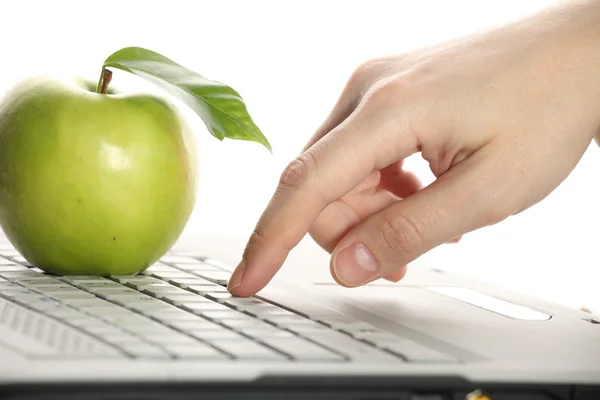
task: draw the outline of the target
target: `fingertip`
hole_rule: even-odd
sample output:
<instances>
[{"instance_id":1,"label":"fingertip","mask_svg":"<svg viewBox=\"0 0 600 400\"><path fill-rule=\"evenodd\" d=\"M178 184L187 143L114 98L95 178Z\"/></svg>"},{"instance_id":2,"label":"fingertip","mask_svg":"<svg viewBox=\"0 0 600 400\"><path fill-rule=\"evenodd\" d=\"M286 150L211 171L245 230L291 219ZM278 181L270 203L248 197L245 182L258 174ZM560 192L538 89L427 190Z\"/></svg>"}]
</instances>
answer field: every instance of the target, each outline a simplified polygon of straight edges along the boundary
<instances>
[{"instance_id":1,"label":"fingertip","mask_svg":"<svg viewBox=\"0 0 600 400\"><path fill-rule=\"evenodd\" d=\"M228 282L227 289L230 293L235 294L240 287L242 285L246 267L246 261L242 260L236 268L232 274Z\"/></svg>"},{"instance_id":2,"label":"fingertip","mask_svg":"<svg viewBox=\"0 0 600 400\"><path fill-rule=\"evenodd\" d=\"M339 252L340 251L334 250L330 259L330 274L334 281L339 285L343 287L349 288L352 287L340 279L336 271L337 256Z\"/></svg>"},{"instance_id":3,"label":"fingertip","mask_svg":"<svg viewBox=\"0 0 600 400\"><path fill-rule=\"evenodd\" d=\"M407 266L402 266L404 267L401 267L397 270L386 276L384 279L391 282L397 283L404 278L407 272Z\"/></svg>"},{"instance_id":4,"label":"fingertip","mask_svg":"<svg viewBox=\"0 0 600 400\"><path fill-rule=\"evenodd\" d=\"M354 287L361 286L377 278L379 271L379 266L370 251L361 243L355 243L342 248L333 255L332 260L332 274L335 280L343 286L348 287Z\"/></svg>"}]
</instances>

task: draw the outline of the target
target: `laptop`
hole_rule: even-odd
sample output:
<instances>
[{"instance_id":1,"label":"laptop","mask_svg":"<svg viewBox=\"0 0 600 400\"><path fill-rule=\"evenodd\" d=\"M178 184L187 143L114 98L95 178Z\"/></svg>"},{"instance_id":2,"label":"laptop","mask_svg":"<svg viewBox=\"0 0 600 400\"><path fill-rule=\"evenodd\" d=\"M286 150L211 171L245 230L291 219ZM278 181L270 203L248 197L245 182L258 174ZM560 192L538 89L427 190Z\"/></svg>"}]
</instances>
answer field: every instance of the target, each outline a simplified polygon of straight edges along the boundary
<instances>
[{"instance_id":1,"label":"laptop","mask_svg":"<svg viewBox=\"0 0 600 400\"><path fill-rule=\"evenodd\" d=\"M250 298L232 298L225 286L244 245L244 238L183 237L161 260L136 276L52 276L32 266L4 239L0 239L0 399L250 399L541 400L600 400L600 317L480 283L435 267L415 265L400 283L374 282L364 287L349 289L337 286L328 275L328 255L307 238L293 251L280 274L261 292Z\"/></svg>"}]
</instances>

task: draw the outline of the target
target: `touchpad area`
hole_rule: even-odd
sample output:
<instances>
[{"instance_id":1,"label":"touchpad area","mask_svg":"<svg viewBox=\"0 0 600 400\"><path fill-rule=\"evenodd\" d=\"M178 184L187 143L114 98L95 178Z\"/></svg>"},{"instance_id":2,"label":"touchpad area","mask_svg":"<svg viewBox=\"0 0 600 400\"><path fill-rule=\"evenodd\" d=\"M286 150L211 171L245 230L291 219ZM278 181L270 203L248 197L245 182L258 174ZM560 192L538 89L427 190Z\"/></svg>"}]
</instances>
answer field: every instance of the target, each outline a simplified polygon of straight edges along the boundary
<instances>
[{"instance_id":1,"label":"touchpad area","mask_svg":"<svg viewBox=\"0 0 600 400\"><path fill-rule=\"evenodd\" d=\"M543 354L547 348L540 343L534 343L534 338L539 337L540 325L547 323L550 317L542 311L536 310L465 287L455 286L445 286L431 287L396 285L380 285L374 284L351 289L328 283L317 283L314 287L323 295L319 300L339 312L352 316L375 326L448 354L453 354L464 360L474 360L482 356L487 359L508 359L513 360L521 358L521 354Z\"/></svg>"},{"instance_id":2,"label":"touchpad area","mask_svg":"<svg viewBox=\"0 0 600 400\"><path fill-rule=\"evenodd\" d=\"M328 284L317 284L322 290L345 298L347 302L380 315L384 314L391 317L396 321L419 320L436 320L487 323L505 323L509 320L534 321L544 321L552 318L549 314L468 288L457 286L438 286L432 287L410 286L371 285L350 289Z\"/></svg>"},{"instance_id":3,"label":"touchpad area","mask_svg":"<svg viewBox=\"0 0 600 400\"><path fill-rule=\"evenodd\" d=\"M491 323L498 322L504 322L508 319L531 321L541 321L550 319L550 315L540 311L477 291L469 288L457 286L451 287L438 286L434 287L408 286L372 285L349 289L333 284L315 284L322 291L342 297L352 304L376 313L390 316L397 320L425 319L430 320L474 321Z\"/></svg>"},{"instance_id":4,"label":"touchpad area","mask_svg":"<svg viewBox=\"0 0 600 400\"><path fill-rule=\"evenodd\" d=\"M478 340L487 349L490 340L501 343L515 335L531 334L536 336L540 325L548 323L550 316L543 312L471 289L460 286L427 286L383 285L373 284L356 288L345 288L335 284L316 284L317 291L327 295L323 296L323 300L339 311L389 330L411 336L416 339L421 335L452 343L461 347L468 347Z\"/></svg>"}]
</instances>

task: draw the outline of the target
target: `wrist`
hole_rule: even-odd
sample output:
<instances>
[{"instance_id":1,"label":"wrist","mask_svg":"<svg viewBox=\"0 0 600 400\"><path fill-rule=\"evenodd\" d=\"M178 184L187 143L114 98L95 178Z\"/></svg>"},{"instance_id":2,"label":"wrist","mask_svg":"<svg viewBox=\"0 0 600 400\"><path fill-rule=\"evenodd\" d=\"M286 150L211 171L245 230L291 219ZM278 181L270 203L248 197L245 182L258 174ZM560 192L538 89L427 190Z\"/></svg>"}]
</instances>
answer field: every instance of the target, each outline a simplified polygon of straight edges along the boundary
<instances>
[{"instance_id":1,"label":"wrist","mask_svg":"<svg viewBox=\"0 0 600 400\"><path fill-rule=\"evenodd\" d=\"M562 9L565 13L565 18L559 33L561 38L554 38L563 43L564 53L564 59L570 59L566 63L570 68L572 73L578 75L585 85L581 90L580 95L587 99L589 107L595 114L594 138L597 144L600 145L600 0L567 0Z\"/></svg>"}]
</instances>

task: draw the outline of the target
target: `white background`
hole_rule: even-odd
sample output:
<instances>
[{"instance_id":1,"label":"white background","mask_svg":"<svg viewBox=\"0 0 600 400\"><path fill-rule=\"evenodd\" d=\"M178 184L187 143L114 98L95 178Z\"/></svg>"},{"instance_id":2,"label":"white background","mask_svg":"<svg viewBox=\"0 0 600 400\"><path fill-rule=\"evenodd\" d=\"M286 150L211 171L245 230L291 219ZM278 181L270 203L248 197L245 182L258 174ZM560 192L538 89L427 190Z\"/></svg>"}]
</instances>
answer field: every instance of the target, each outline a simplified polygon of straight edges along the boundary
<instances>
[{"instance_id":1,"label":"white background","mask_svg":"<svg viewBox=\"0 0 600 400\"><path fill-rule=\"evenodd\" d=\"M96 80L103 60L113 51L126 46L142 46L156 51L208 77L230 84L245 98L252 116L273 145L274 154L251 142L220 142L211 137L197 118L192 118L197 134L201 158L200 191L196 209L187 229L188 233L248 235L271 195L282 169L296 155L313 132L327 115L353 69L368 58L406 51L505 22L550 4L541 0L513 1L449 1L439 0L389 1L124 1L14 1L0 1L0 93L4 93L19 80L33 74L60 72ZM544 201L532 209L503 223L468 235L459 245L445 246L425 255L421 261L443 268L454 270L575 307L586 305L600 309L599 250L600 231L600 150L593 145L569 179ZM123 90L151 89L129 75L116 71L111 85ZM426 182L432 180L427 165L416 157L407 162Z\"/></svg>"}]
</instances>

